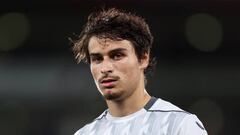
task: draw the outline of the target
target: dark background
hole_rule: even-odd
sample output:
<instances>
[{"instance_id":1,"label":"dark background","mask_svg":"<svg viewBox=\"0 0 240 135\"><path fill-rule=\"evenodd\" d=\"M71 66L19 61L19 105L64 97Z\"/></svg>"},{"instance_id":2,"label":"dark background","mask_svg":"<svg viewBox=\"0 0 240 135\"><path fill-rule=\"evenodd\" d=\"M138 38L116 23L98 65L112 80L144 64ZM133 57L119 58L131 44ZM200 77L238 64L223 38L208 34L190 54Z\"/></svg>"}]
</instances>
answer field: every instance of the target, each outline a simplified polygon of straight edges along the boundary
<instances>
[{"instance_id":1,"label":"dark background","mask_svg":"<svg viewBox=\"0 0 240 135\"><path fill-rule=\"evenodd\" d=\"M76 64L68 38L80 33L89 13L97 7L104 5L108 7L113 6L134 12L145 17L151 28L154 38L154 45L153 52L159 62L153 75L148 78L148 83L146 87L150 94L169 101L180 107L197 115L204 124L210 135L229 135L238 133L239 120L240 74L239 54L240 50L240 2L236 0L157 0L150 0L146 1L142 0L88 0L48 0L6 0L0 2L0 126L0 135L70 135L87 123L91 121L107 108L104 101L98 92L92 79L88 64Z\"/></svg>"}]
</instances>

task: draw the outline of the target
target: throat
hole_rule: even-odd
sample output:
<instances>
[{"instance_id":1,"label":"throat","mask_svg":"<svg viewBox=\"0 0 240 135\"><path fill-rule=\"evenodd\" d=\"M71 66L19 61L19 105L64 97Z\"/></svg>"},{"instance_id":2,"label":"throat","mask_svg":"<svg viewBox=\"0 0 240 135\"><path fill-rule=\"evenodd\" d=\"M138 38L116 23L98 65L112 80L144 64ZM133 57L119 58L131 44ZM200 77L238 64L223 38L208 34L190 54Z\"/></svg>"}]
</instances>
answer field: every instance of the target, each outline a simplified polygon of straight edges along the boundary
<instances>
[{"instance_id":1,"label":"throat","mask_svg":"<svg viewBox=\"0 0 240 135\"><path fill-rule=\"evenodd\" d=\"M151 96L146 93L146 95L145 95L141 98L136 98L138 99L131 98L123 100L117 101L107 101L107 104L109 108L109 112L112 116L117 117L122 117L133 114L134 113L142 109L148 102L151 98Z\"/></svg>"}]
</instances>

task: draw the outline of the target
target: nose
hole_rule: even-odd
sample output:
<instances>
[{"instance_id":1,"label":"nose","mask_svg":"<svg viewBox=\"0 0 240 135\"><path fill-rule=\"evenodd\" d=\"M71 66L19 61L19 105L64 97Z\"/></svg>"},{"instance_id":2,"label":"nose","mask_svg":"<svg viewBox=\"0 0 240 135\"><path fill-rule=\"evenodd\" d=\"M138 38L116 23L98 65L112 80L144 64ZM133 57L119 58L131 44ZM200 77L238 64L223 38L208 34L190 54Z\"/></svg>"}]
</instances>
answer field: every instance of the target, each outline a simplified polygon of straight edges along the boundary
<instances>
[{"instance_id":1,"label":"nose","mask_svg":"<svg viewBox=\"0 0 240 135\"><path fill-rule=\"evenodd\" d=\"M102 74L106 74L114 72L113 71L113 63L109 60L104 60L101 64L101 69L100 69Z\"/></svg>"}]
</instances>

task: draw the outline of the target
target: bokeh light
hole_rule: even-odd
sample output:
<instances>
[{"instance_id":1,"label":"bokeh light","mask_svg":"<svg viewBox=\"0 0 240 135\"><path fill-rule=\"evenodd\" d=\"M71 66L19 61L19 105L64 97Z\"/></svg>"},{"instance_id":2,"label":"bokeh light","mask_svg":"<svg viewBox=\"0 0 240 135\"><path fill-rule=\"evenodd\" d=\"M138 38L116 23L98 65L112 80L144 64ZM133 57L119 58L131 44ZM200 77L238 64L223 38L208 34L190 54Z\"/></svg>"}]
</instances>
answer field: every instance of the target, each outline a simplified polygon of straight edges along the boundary
<instances>
[{"instance_id":1,"label":"bokeh light","mask_svg":"<svg viewBox=\"0 0 240 135\"><path fill-rule=\"evenodd\" d=\"M191 111L192 112L196 114L200 119L203 123L208 132L209 135L218 135L222 128L224 123L224 119L222 110L220 106L215 102L209 99L201 99L193 104L190 109Z\"/></svg>"},{"instance_id":2,"label":"bokeh light","mask_svg":"<svg viewBox=\"0 0 240 135\"><path fill-rule=\"evenodd\" d=\"M186 37L188 42L195 48L201 51L208 52L215 51L221 44L221 43L223 36L223 31L221 23L213 16L208 14L200 13L198 14L196 14L189 17L186 22Z\"/></svg>"},{"instance_id":3,"label":"bokeh light","mask_svg":"<svg viewBox=\"0 0 240 135\"><path fill-rule=\"evenodd\" d=\"M27 38L30 32L30 26L28 18L23 14L21 13L7 13L0 17L0 51L9 51L14 49L22 45Z\"/></svg>"}]
</instances>

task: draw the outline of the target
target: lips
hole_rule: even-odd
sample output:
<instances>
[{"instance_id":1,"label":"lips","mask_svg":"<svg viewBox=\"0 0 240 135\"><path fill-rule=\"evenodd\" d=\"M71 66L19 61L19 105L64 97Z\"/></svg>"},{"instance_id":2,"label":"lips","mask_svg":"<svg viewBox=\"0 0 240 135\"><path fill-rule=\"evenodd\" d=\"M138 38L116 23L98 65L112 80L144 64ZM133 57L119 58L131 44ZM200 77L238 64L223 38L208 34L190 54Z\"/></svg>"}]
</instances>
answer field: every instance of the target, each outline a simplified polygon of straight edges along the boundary
<instances>
[{"instance_id":1,"label":"lips","mask_svg":"<svg viewBox=\"0 0 240 135\"><path fill-rule=\"evenodd\" d=\"M115 86L118 79L114 78L104 78L106 79L102 79L100 82L101 86L102 86L106 88L111 88Z\"/></svg>"}]
</instances>

